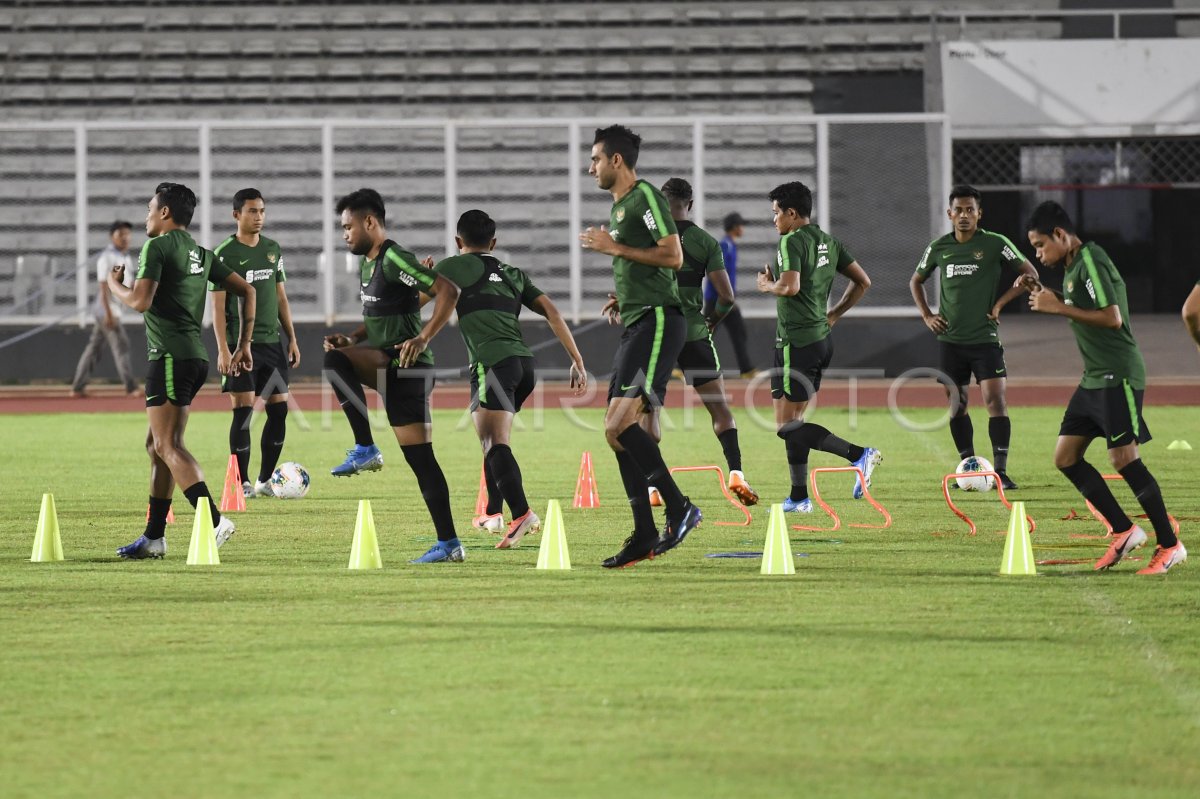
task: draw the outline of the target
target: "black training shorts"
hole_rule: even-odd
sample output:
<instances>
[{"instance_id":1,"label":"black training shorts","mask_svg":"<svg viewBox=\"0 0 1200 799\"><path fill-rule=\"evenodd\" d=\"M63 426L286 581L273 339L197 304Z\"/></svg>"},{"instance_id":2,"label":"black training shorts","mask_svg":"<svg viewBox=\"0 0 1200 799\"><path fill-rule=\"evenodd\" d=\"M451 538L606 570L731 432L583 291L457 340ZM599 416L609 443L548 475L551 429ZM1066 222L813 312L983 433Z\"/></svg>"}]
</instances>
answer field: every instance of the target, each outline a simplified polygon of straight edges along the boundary
<instances>
[{"instance_id":1,"label":"black training shorts","mask_svg":"<svg viewBox=\"0 0 1200 799\"><path fill-rule=\"evenodd\" d=\"M941 371L947 375L956 386L969 385L972 376L980 383L986 380L1007 377L1003 348L999 343L959 344L941 341L940 346Z\"/></svg>"},{"instance_id":2,"label":"black training shorts","mask_svg":"<svg viewBox=\"0 0 1200 799\"><path fill-rule=\"evenodd\" d=\"M513 413L520 411L524 401L532 392L536 383L535 358L529 356L510 356L489 367L484 367L482 363L472 364L470 380L471 390L471 401L470 408L472 412L479 409L507 411Z\"/></svg>"},{"instance_id":3,"label":"black training shorts","mask_svg":"<svg viewBox=\"0 0 1200 799\"><path fill-rule=\"evenodd\" d=\"M617 397L642 397L647 406L662 406L671 371L679 356L686 334L686 322L679 307L652 307L640 318L625 329L615 353L608 395L609 401Z\"/></svg>"},{"instance_id":4,"label":"black training shorts","mask_svg":"<svg viewBox=\"0 0 1200 799\"><path fill-rule=\"evenodd\" d=\"M272 343L252 343L251 348L253 367L250 372L244 372L235 376L221 376L222 393L248 392L253 391L255 395L267 397L288 393L289 367L286 354L281 342Z\"/></svg>"},{"instance_id":5,"label":"black training shorts","mask_svg":"<svg viewBox=\"0 0 1200 799\"><path fill-rule=\"evenodd\" d=\"M721 376L719 358L711 335L704 338L685 342L678 358L677 365L683 371L685 382L693 386L700 386L716 380Z\"/></svg>"},{"instance_id":6,"label":"black training shorts","mask_svg":"<svg viewBox=\"0 0 1200 799\"><path fill-rule=\"evenodd\" d=\"M1135 442L1145 443L1151 440L1151 434L1142 416L1143 390L1131 388L1126 380L1112 387L1093 389L1077 388L1068 405L1060 426L1059 436L1080 436L1091 439L1104 438L1109 450Z\"/></svg>"},{"instance_id":7,"label":"black training shorts","mask_svg":"<svg viewBox=\"0 0 1200 799\"><path fill-rule=\"evenodd\" d=\"M785 398L793 402L807 401L819 391L824 371L830 364L833 352L832 338L828 336L821 340L798 348L788 343L775 349L774 366L771 376L771 391L773 399Z\"/></svg>"},{"instance_id":8,"label":"black training shorts","mask_svg":"<svg viewBox=\"0 0 1200 799\"><path fill-rule=\"evenodd\" d=\"M168 354L159 359L149 361L145 389L147 407L161 406L167 402L180 407L188 407L207 379L209 363L205 359L186 359L178 360Z\"/></svg>"},{"instance_id":9,"label":"black training shorts","mask_svg":"<svg viewBox=\"0 0 1200 799\"><path fill-rule=\"evenodd\" d=\"M434 385L434 371L431 365L421 363L405 368L399 367L399 357L393 349L384 349L390 358L386 371L386 379L382 394L389 424L394 427L417 423L430 424L430 398Z\"/></svg>"}]
</instances>

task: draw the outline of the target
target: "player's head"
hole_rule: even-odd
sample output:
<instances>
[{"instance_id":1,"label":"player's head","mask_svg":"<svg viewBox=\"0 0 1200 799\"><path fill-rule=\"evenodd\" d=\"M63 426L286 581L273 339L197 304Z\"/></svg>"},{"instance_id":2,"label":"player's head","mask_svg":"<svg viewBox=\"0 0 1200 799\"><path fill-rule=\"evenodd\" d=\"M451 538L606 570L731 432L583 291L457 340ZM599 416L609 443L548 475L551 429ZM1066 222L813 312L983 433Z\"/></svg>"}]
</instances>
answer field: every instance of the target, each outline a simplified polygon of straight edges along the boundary
<instances>
[{"instance_id":1,"label":"player's head","mask_svg":"<svg viewBox=\"0 0 1200 799\"><path fill-rule=\"evenodd\" d=\"M768 195L772 203L773 220L778 232L782 235L808 223L812 210L812 191L800 181L794 181L776 186Z\"/></svg>"},{"instance_id":2,"label":"player's head","mask_svg":"<svg viewBox=\"0 0 1200 799\"><path fill-rule=\"evenodd\" d=\"M948 216L954 225L956 231L964 233L972 233L977 229L982 213L981 193L971 185L960 184L953 187L949 196Z\"/></svg>"},{"instance_id":3,"label":"player's head","mask_svg":"<svg viewBox=\"0 0 1200 799\"><path fill-rule=\"evenodd\" d=\"M239 233L245 235L257 234L262 230L265 220L265 201L260 191L255 188L245 188L236 192L233 197L233 217L237 223Z\"/></svg>"},{"instance_id":4,"label":"player's head","mask_svg":"<svg viewBox=\"0 0 1200 799\"><path fill-rule=\"evenodd\" d=\"M682 178L672 177L662 185L661 191L670 204L672 216L678 219L685 219L693 206L693 190L689 182Z\"/></svg>"},{"instance_id":5,"label":"player's head","mask_svg":"<svg viewBox=\"0 0 1200 799\"><path fill-rule=\"evenodd\" d=\"M1076 233L1072 220L1063 207L1054 201L1047 201L1038 205L1031 215L1026 227L1029 242L1034 247L1037 259L1048 268L1062 263L1070 249Z\"/></svg>"},{"instance_id":6,"label":"player's head","mask_svg":"<svg viewBox=\"0 0 1200 799\"><path fill-rule=\"evenodd\" d=\"M156 187L154 195L149 202L146 224L146 233L152 237L161 235L175 228L187 228L192 219L197 202L195 194L183 184L163 182Z\"/></svg>"},{"instance_id":7,"label":"player's head","mask_svg":"<svg viewBox=\"0 0 1200 799\"><path fill-rule=\"evenodd\" d=\"M352 253L358 255L365 255L378 243L386 238L385 228L386 212L383 200L378 192L369 188L362 188L344 196L338 201L336 208L343 231L343 237Z\"/></svg>"},{"instance_id":8,"label":"player's head","mask_svg":"<svg viewBox=\"0 0 1200 799\"><path fill-rule=\"evenodd\" d=\"M130 246L132 234L132 223L122 220L116 220L110 226L109 232L110 240L115 248L123 252L127 251Z\"/></svg>"},{"instance_id":9,"label":"player's head","mask_svg":"<svg viewBox=\"0 0 1200 799\"><path fill-rule=\"evenodd\" d=\"M744 232L745 220L738 212L732 212L724 217L723 222L723 229L726 234L733 238L740 238Z\"/></svg>"},{"instance_id":10,"label":"player's head","mask_svg":"<svg viewBox=\"0 0 1200 799\"><path fill-rule=\"evenodd\" d=\"M457 230L456 243L460 251L491 251L496 246L496 224L483 210L473 209L461 214L457 224Z\"/></svg>"},{"instance_id":11,"label":"player's head","mask_svg":"<svg viewBox=\"0 0 1200 799\"><path fill-rule=\"evenodd\" d=\"M588 174L595 176L599 188L607 190L613 186L621 170L635 171L642 138L626 127L619 125L613 125L606 128L596 129Z\"/></svg>"}]
</instances>

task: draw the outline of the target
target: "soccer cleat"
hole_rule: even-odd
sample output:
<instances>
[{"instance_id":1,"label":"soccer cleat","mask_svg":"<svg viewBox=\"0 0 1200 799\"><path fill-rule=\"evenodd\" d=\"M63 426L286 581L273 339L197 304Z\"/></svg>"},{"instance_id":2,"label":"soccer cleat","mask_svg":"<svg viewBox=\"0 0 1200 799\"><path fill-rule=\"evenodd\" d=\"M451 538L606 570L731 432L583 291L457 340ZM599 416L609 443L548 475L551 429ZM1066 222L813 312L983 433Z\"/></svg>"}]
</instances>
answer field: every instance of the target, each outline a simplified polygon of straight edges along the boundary
<instances>
[{"instance_id":1,"label":"soccer cleat","mask_svg":"<svg viewBox=\"0 0 1200 799\"><path fill-rule=\"evenodd\" d=\"M745 506L752 506L758 503L759 497L757 493L751 488L745 478L744 474L738 470L733 470L729 473L728 484L729 490L736 495L740 502Z\"/></svg>"},{"instance_id":2,"label":"soccer cleat","mask_svg":"<svg viewBox=\"0 0 1200 799\"><path fill-rule=\"evenodd\" d=\"M214 528L214 537L216 545L219 549L236 532L234 524L228 515L222 515L220 520Z\"/></svg>"},{"instance_id":3,"label":"soccer cleat","mask_svg":"<svg viewBox=\"0 0 1200 799\"><path fill-rule=\"evenodd\" d=\"M473 528L499 534L505 531L505 525L503 515L499 513L495 514L489 514L485 513L475 517L472 521Z\"/></svg>"},{"instance_id":4,"label":"soccer cleat","mask_svg":"<svg viewBox=\"0 0 1200 799\"><path fill-rule=\"evenodd\" d=\"M463 562L465 558L465 552L458 539L454 538L447 541L438 541L421 557L409 561L410 564L417 564L447 562Z\"/></svg>"},{"instance_id":5,"label":"soccer cleat","mask_svg":"<svg viewBox=\"0 0 1200 799\"><path fill-rule=\"evenodd\" d=\"M689 498L685 497L685 507L683 517L677 521L668 520L663 534L655 546L654 551L655 556L662 555L679 545L693 529L699 526L702 520L702 514L699 508L690 502Z\"/></svg>"},{"instance_id":6,"label":"soccer cleat","mask_svg":"<svg viewBox=\"0 0 1200 799\"><path fill-rule=\"evenodd\" d=\"M352 476L360 472L379 470L383 468L383 455L375 444L365 447L357 445L347 452L347 458L343 463L330 471L333 476Z\"/></svg>"},{"instance_id":7,"label":"soccer cleat","mask_svg":"<svg viewBox=\"0 0 1200 799\"><path fill-rule=\"evenodd\" d=\"M813 509L811 498L807 497L799 500L794 500L789 496L782 501L782 508L785 513L795 512L806 513L811 513Z\"/></svg>"},{"instance_id":8,"label":"soccer cleat","mask_svg":"<svg viewBox=\"0 0 1200 799\"><path fill-rule=\"evenodd\" d=\"M999 475L1001 487L1005 490L1015 490L1019 488L1004 471L997 470L997 474Z\"/></svg>"},{"instance_id":9,"label":"soccer cleat","mask_svg":"<svg viewBox=\"0 0 1200 799\"><path fill-rule=\"evenodd\" d=\"M256 481L254 485L252 497L273 497L276 496L269 480L267 481Z\"/></svg>"},{"instance_id":10,"label":"soccer cleat","mask_svg":"<svg viewBox=\"0 0 1200 799\"><path fill-rule=\"evenodd\" d=\"M540 530L541 522L540 518L530 509L522 516L512 520L508 526L507 534L496 544L496 549L505 549L516 548L525 536Z\"/></svg>"},{"instance_id":11,"label":"soccer cleat","mask_svg":"<svg viewBox=\"0 0 1200 799\"><path fill-rule=\"evenodd\" d=\"M165 538L155 539L150 539L143 535L133 542L118 549L116 554L125 559L160 559L164 557L166 550L166 543Z\"/></svg>"},{"instance_id":12,"label":"soccer cleat","mask_svg":"<svg viewBox=\"0 0 1200 799\"><path fill-rule=\"evenodd\" d=\"M638 539L635 531L625 541L623 547L619 552L603 561L602 566L609 569L629 567L643 560L653 559L657 541L653 538Z\"/></svg>"},{"instance_id":13,"label":"soccer cleat","mask_svg":"<svg viewBox=\"0 0 1200 799\"><path fill-rule=\"evenodd\" d=\"M650 486L648 489L648 494L651 507L661 507L665 504L662 499L661 494L657 488Z\"/></svg>"},{"instance_id":14,"label":"soccer cleat","mask_svg":"<svg viewBox=\"0 0 1200 799\"><path fill-rule=\"evenodd\" d=\"M852 495L854 499L862 499L864 494L864 481L867 488L871 486L871 476L874 470L882 461L882 454L877 448L867 447L864 451L863 456L852 464L860 469L864 480L860 480L856 473L855 484Z\"/></svg>"},{"instance_id":15,"label":"soccer cleat","mask_svg":"<svg viewBox=\"0 0 1200 799\"><path fill-rule=\"evenodd\" d=\"M1120 562L1120 560L1144 544L1148 538L1145 533L1140 527L1135 525L1124 533L1114 536L1113 540L1105 553L1093 566L1094 570L1101 570L1110 568Z\"/></svg>"},{"instance_id":16,"label":"soccer cleat","mask_svg":"<svg viewBox=\"0 0 1200 799\"><path fill-rule=\"evenodd\" d=\"M1175 565L1185 562L1187 558L1187 552L1181 541L1174 546L1169 548L1157 546L1148 566L1136 572L1140 575L1164 574Z\"/></svg>"},{"instance_id":17,"label":"soccer cleat","mask_svg":"<svg viewBox=\"0 0 1200 799\"><path fill-rule=\"evenodd\" d=\"M253 498L255 493L253 484L248 481L244 481L242 484L243 497L246 499Z\"/></svg>"}]
</instances>

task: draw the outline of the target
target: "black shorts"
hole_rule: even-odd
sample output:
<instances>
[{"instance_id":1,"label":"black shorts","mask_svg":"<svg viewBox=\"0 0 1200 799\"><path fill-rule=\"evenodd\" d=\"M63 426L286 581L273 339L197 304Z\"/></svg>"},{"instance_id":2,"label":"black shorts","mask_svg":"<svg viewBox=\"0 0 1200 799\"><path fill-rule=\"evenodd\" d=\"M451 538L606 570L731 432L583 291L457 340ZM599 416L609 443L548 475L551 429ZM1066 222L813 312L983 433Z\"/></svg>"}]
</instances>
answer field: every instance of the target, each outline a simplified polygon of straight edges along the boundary
<instances>
[{"instance_id":1,"label":"black shorts","mask_svg":"<svg viewBox=\"0 0 1200 799\"><path fill-rule=\"evenodd\" d=\"M209 365L206 359L190 359L176 360L169 354L160 359L149 361L145 389L147 407L161 406L167 402L180 407L188 407L207 379Z\"/></svg>"},{"instance_id":2,"label":"black shorts","mask_svg":"<svg viewBox=\"0 0 1200 799\"><path fill-rule=\"evenodd\" d=\"M685 383L695 386L700 386L717 379L721 376L719 358L710 334L704 338L685 342L677 360L678 367L683 371Z\"/></svg>"},{"instance_id":3,"label":"black shorts","mask_svg":"<svg viewBox=\"0 0 1200 799\"><path fill-rule=\"evenodd\" d=\"M953 382L957 386L969 385L972 375L979 382L990 379L1003 378L1007 376L1003 348L1000 344L958 344L940 341L940 353L941 369Z\"/></svg>"},{"instance_id":4,"label":"black shorts","mask_svg":"<svg viewBox=\"0 0 1200 799\"><path fill-rule=\"evenodd\" d=\"M222 393L253 392L257 396L271 396L288 393L289 368L286 354L280 341L272 343L252 343L251 352L253 363L253 371L233 376L221 376Z\"/></svg>"},{"instance_id":5,"label":"black shorts","mask_svg":"<svg viewBox=\"0 0 1200 799\"><path fill-rule=\"evenodd\" d=\"M662 406L671 371L679 356L686 334L686 322L680 309L676 307L653 307L632 325L625 329L615 353L608 395L609 401L617 397L642 397L647 406Z\"/></svg>"},{"instance_id":6,"label":"black shorts","mask_svg":"<svg viewBox=\"0 0 1200 799\"><path fill-rule=\"evenodd\" d=\"M799 348L789 344L775 348L774 365L771 376L771 392L773 399L785 398L793 402L807 401L819 391L824 371L830 364L833 352L832 338L827 338Z\"/></svg>"},{"instance_id":7,"label":"black shorts","mask_svg":"<svg viewBox=\"0 0 1200 799\"><path fill-rule=\"evenodd\" d=\"M471 399L470 408L472 412L479 409L507 411L513 413L520 411L524 401L532 392L536 383L535 360L532 356L511 356L500 361L489 368L478 362L471 366Z\"/></svg>"},{"instance_id":8,"label":"black shorts","mask_svg":"<svg viewBox=\"0 0 1200 799\"><path fill-rule=\"evenodd\" d=\"M389 358L386 374L386 381L382 391L386 413L390 426L395 427L418 423L430 424L430 397L435 383L433 366L419 363L413 366L405 368L399 366L399 360L394 349L383 349Z\"/></svg>"},{"instance_id":9,"label":"black shorts","mask_svg":"<svg viewBox=\"0 0 1200 799\"><path fill-rule=\"evenodd\" d=\"M1096 389L1077 388L1068 405L1060 426L1059 436L1081 436L1087 438L1104 438L1109 450L1135 442L1145 443L1151 440L1151 434L1142 416L1143 390L1131 388L1126 380L1119 385Z\"/></svg>"}]
</instances>

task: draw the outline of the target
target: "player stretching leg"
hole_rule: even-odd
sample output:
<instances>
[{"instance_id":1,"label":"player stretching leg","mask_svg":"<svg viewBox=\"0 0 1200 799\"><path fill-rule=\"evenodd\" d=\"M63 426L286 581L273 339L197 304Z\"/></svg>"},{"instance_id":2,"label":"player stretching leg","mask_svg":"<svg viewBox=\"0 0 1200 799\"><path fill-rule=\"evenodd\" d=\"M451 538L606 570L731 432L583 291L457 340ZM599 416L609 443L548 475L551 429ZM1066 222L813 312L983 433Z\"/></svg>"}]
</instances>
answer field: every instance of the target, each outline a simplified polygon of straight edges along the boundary
<instances>
[{"instance_id":1,"label":"player stretching leg","mask_svg":"<svg viewBox=\"0 0 1200 799\"><path fill-rule=\"evenodd\" d=\"M988 414L994 466L1006 491L1017 488L1006 472L1012 430L1006 403L1006 366L998 332L998 313L1022 291L1016 285L997 299L996 290L1005 264L1036 280L1037 271L1005 236L981 229L981 195L976 188L961 184L951 190L947 214L954 226L954 231L933 241L926 249L910 282L910 291L927 327L939 337L942 372L952 380L957 392L946 386L951 408L950 431L960 458L974 456L973 427L967 408L969 383L973 374L978 383ZM926 301L923 285L930 275L940 271L939 312L934 314Z\"/></svg>"},{"instance_id":2,"label":"player stretching leg","mask_svg":"<svg viewBox=\"0 0 1200 799\"><path fill-rule=\"evenodd\" d=\"M785 443L792 488L782 507L788 512L812 512L812 504L808 494L808 458L812 448L838 455L861 469L863 481L856 476L852 497L862 499L864 482L869 487L872 473L883 457L877 449L849 443L823 427L803 420L808 401L819 390L823 374L832 359L831 326L863 297L872 281L839 241L811 222L812 193L802 182L789 182L776 187L770 193L774 223L780 236L774 271L769 263L757 277L758 290L777 296L777 329L772 386L777 434ZM851 281L834 309L827 310L835 270Z\"/></svg>"},{"instance_id":3,"label":"player stretching leg","mask_svg":"<svg viewBox=\"0 0 1200 799\"><path fill-rule=\"evenodd\" d=\"M1084 364L1084 374L1064 414L1055 451L1055 465L1105 518L1113 530L1113 542L1093 567L1097 570L1110 568L1146 541L1146 533L1127 517L1099 472L1083 458L1093 438L1106 439L1110 461L1124 479L1153 525L1158 544L1148 566L1137 574L1161 574L1187 559L1187 551L1176 536L1157 482L1140 459L1138 445L1152 439L1141 413L1146 375L1142 356L1131 332L1125 283L1105 251L1094 242L1082 243L1067 212L1055 202L1044 202L1035 209L1028 224L1028 237L1040 262L1048 268L1065 267L1063 298L1029 278L1021 278L1019 283L1030 290L1029 305L1034 311L1067 317Z\"/></svg>"},{"instance_id":4,"label":"player stretching leg","mask_svg":"<svg viewBox=\"0 0 1200 799\"><path fill-rule=\"evenodd\" d=\"M489 486L488 509L473 521L474 527L498 532L503 529L502 502L507 502L513 517L496 549L516 548L524 536L540 529L540 519L528 505L519 466L509 445L513 419L537 383L533 354L524 342L518 318L522 305L545 317L571 359L571 387L580 395L587 385L584 364L568 326L555 306L521 269L500 262L492 253L496 244L496 223L482 210L469 210L458 219L456 243L461 254L443 260L434 267L435 273L460 287L456 305L462 335L470 357L472 397L471 412L484 454L484 472Z\"/></svg>"},{"instance_id":5,"label":"player stretching leg","mask_svg":"<svg viewBox=\"0 0 1200 799\"><path fill-rule=\"evenodd\" d=\"M191 401L203 385L208 375L208 358L200 335L207 281L221 285L244 301L240 334L226 368L234 375L252 368L251 343L255 317L255 291L247 282L224 265L214 254L198 246L186 229L192 218L196 203L195 193L181 184L161 183L149 201L146 228L149 239L141 250L137 275L132 289L124 285L124 264L118 265L108 277L108 289L126 305L144 314L149 364L146 386L146 401L149 429L145 446L151 462L150 514L142 537L116 551L120 557L130 559L161 558L166 553L165 527L176 483L193 507L208 501L218 548L234 533L234 522L219 513L199 465L183 443Z\"/></svg>"},{"instance_id":6,"label":"player stretching leg","mask_svg":"<svg viewBox=\"0 0 1200 799\"><path fill-rule=\"evenodd\" d=\"M427 349L428 342L451 317L459 290L454 284L431 273L431 261L424 264L387 237L384 202L376 190L362 188L340 199L336 208L350 252L363 257L360 268L364 324L352 333L325 336L324 368L349 421L357 443L345 462L331 471L336 476L349 476L365 469L380 469L383 460L371 436L363 387L367 385L383 395L388 419L405 458L416 477L439 541L413 563L460 562L466 557L455 532L447 483L432 446L428 399L433 387L433 356ZM436 297L433 317L423 328L420 313L421 292Z\"/></svg>"},{"instance_id":7,"label":"player stretching leg","mask_svg":"<svg viewBox=\"0 0 1200 799\"><path fill-rule=\"evenodd\" d=\"M271 496L270 479L278 462L285 441L288 406L288 371L300 365L300 355L284 284L286 280L280 247L276 242L261 235L265 219L265 202L257 188L239 190L233 197L233 214L238 230L213 251L233 271L255 286L257 312L252 344L253 371L222 377L222 391L230 396L233 414L230 430L230 452L237 458L245 497ZM228 363L240 327L236 301L222 289L213 288L213 327L217 345L219 366ZM251 484L249 476L250 444L250 422L256 395L264 397L266 418L260 439L261 459L257 480ZM286 356L280 340L280 325L287 334L289 343Z\"/></svg>"},{"instance_id":8,"label":"player stretching leg","mask_svg":"<svg viewBox=\"0 0 1200 799\"><path fill-rule=\"evenodd\" d=\"M642 138L621 125L596 130L589 169L600 189L612 192L611 230L590 228L579 234L582 247L611 256L616 289L616 308L625 329L616 352L605 418L607 444L614 450L636 526L620 551L603 562L606 568L624 567L666 552L678 545L702 520L701 510L682 494L663 459L658 443L658 418L670 372L681 351L686 330L673 272L682 267L683 255L677 229L661 194L650 184L637 178L635 169ZM666 525L661 537L656 529L648 495L650 483L658 488L666 504ZM647 432L640 420L648 415L646 425L653 432Z\"/></svg>"}]
</instances>

